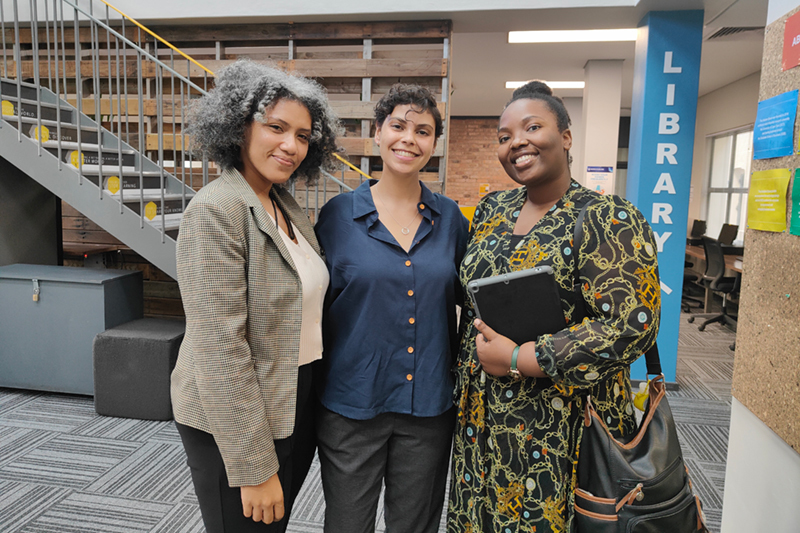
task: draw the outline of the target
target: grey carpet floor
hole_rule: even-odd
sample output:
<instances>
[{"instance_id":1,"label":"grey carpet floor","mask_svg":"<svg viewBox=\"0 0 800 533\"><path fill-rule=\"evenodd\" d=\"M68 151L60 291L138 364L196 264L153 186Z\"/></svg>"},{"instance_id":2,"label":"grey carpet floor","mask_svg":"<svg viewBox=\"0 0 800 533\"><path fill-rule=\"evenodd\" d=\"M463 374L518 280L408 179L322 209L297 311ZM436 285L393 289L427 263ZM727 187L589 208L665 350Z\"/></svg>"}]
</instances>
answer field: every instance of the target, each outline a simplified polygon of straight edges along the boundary
<instances>
[{"instance_id":1,"label":"grey carpet floor","mask_svg":"<svg viewBox=\"0 0 800 533\"><path fill-rule=\"evenodd\" d=\"M200 533L204 530L179 437L172 422L153 422L99 416L95 413L91 398L0 388L0 533ZM702 333L683 316L679 343L678 390L668 394L695 489L703 503L710 528L716 532L720 527L729 424L733 352L729 350L735 334L718 325L711 325ZM324 505L319 474L319 464L315 461L297 502L288 530L293 533L321 533ZM375 530L385 530L380 511Z\"/></svg>"}]
</instances>

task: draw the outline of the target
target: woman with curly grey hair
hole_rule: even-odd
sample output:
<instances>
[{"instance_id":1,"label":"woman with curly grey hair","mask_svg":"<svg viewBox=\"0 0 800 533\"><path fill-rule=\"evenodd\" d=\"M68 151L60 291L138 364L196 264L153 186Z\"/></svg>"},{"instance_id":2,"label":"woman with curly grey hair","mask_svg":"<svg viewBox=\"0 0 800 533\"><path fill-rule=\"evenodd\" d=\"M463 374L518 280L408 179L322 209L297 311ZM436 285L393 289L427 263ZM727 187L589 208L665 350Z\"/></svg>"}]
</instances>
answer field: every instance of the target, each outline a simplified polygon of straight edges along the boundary
<instances>
[{"instance_id":1,"label":"woman with curly grey hair","mask_svg":"<svg viewBox=\"0 0 800 533\"><path fill-rule=\"evenodd\" d=\"M311 223L284 186L293 178L317 179L320 167L331 164L339 125L322 88L309 80L252 62L237 62L219 72L215 88L192 105L187 126L196 151L205 154L222 168L223 174L197 194L185 211L178 238L177 259L178 279L186 315L186 333L172 377L171 391L174 416L186 453L207 532L285 532L291 507L309 469L314 454L313 367L322 354L321 309L329 278Z\"/></svg>"}]
</instances>

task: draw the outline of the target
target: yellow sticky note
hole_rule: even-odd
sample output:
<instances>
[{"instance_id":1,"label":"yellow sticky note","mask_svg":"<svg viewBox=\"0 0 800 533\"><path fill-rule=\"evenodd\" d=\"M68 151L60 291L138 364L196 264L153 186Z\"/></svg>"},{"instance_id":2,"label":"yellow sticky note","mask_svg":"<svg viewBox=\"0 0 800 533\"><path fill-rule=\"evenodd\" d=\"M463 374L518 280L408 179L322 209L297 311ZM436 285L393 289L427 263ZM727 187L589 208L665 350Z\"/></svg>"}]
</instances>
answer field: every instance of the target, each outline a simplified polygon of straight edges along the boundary
<instances>
[{"instance_id":1,"label":"yellow sticky note","mask_svg":"<svg viewBox=\"0 0 800 533\"><path fill-rule=\"evenodd\" d=\"M83 154L76 150L69 153L69 158L70 162L74 167L79 168L79 157L80 159L80 165L85 164L85 159Z\"/></svg>"},{"instance_id":2,"label":"yellow sticky note","mask_svg":"<svg viewBox=\"0 0 800 533\"><path fill-rule=\"evenodd\" d=\"M120 180L118 176L112 176L107 179L106 186L107 190L113 194L116 194L120 189Z\"/></svg>"},{"instance_id":3,"label":"yellow sticky note","mask_svg":"<svg viewBox=\"0 0 800 533\"><path fill-rule=\"evenodd\" d=\"M32 137L36 140L41 140L41 142L48 142L50 139L50 133L49 129L45 126L41 126L41 129L37 126L33 128Z\"/></svg>"},{"instance_id":4,"label":"yellow sticky note","mask_svg":"<svg viewBox=\"0 0 800 533\"><path fill-rule=\"evenodd\" d=\"M156 203L151 201L151 202L147 203L145 207L145 216L148 220L152 221L157 214L157 207Z\"/></svg>"},{"instance_id":5,"label":"yellow sticky note","mask_svg":"<svg viewBox=\"0 0 800 533\"><path fill-rule=\"evenodd\" d=\"M754 172L751 177L750 188L748 196L748 227L762 231L783 232L786 228L786 204L787 190L790 179L790 169L773 169L769 170Z\"/></svg>"}]
</instances>

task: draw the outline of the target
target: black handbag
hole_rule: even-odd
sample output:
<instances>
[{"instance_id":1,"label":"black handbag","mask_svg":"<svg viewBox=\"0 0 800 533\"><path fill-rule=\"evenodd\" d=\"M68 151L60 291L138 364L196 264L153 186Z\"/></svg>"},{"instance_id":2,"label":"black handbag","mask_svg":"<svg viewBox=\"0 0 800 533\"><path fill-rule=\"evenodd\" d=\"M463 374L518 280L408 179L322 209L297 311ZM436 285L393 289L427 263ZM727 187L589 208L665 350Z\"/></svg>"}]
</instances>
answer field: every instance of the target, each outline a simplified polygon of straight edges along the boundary
<instances>
[{"instance_id":1,"label":"black handbag","mask_svg":"<svg viewBox=\"0 0 800 533\"><path fill-rule=\"evenodd\" d=\"M625 441L615 439L593 407L590 396L585 401L583 434L580 442L574 500L573 533L674 533L707 532L700 502L693 492L687 469L684 463L674 421L666 396L666 389L656 345L645 354L648 375L657 375L648 384L648 395L643 418L635 434ZM573 244L575 252L575 291L580 292L577 255L583 231L583 219L588 204L581 211L577 219ZM584 298L578 293L579 308Z\"/></svg>"}]
</instances>

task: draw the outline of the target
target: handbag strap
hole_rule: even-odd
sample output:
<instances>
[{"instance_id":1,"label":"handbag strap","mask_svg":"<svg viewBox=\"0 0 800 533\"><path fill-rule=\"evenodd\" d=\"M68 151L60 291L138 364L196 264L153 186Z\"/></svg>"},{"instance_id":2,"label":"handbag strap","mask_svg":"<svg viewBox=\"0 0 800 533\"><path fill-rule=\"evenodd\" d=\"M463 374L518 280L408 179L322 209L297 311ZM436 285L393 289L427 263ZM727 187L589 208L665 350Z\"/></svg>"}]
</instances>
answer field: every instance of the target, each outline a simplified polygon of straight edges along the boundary
<instances>
[{"instance_id":1,"label":"handbag strap","mask_svg":"<svg viewBox=\"0 0 800 533\"><path fill-rule=\"evenodd\" d=\"M583 223L586 213L590 205L595 202L598 198L593 198L583 206L578 215L575 226L572 246L574 262L573 277L573 290L576 294L577 298L576 303L576 318L582 319L587 316L586 307L579 276L579 258L578 256L584 232ZM645 353L645 357L648 375L660 375L662 372L657 344L655 342L652 347Z\"/></svg>"}]
</instances>

